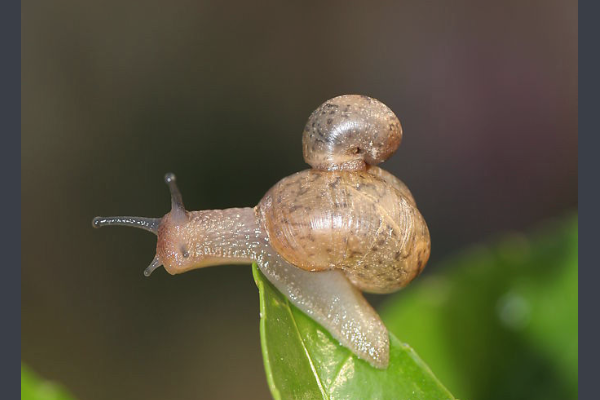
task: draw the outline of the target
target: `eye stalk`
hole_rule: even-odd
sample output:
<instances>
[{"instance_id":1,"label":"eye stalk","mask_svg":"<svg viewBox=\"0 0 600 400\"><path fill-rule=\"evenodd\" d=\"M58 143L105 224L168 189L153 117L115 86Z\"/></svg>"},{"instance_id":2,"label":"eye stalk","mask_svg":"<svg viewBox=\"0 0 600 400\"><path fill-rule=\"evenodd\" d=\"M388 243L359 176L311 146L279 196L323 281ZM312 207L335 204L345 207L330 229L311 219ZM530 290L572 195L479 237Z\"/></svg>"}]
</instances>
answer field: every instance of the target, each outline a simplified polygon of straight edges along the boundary
<instances>
[{"instance_id":1,"label":"eye stalk","mask_svg":"<svg viewBox=\"0 0 600 400\"><path fill-rule=\"evenodd\" d=\"M168 186L171 194L171 217L174 223L183 223L186 219L186 211L182 200L182 196L177 186L176 181L176 176L172 173L167 173L165 176L165 182Z\"/></svg>"},{"instance_id":2,"label":"eye stalk","mask_svg":"<svg viewBox=\"0 0 600 400\"><path fill-rule=\"evenodd\" d=\"M131 216L118 216L104 217L98 216L93 219L92 224L94 228L100 228L106 226L122 226L138 228L151 232L158 236L159 232L159 228L164 217L160 218L135 217ZM165 174L165 182L168 186L171 194L171 212L169 213L173 222L178 223L183 223L186 219L186 213L180 192L176 184L176 176L172 173ZM149 277L153 271L163 265L157 253L151 263L144 271L144 276Z\"/></svg>"}]
</instances>

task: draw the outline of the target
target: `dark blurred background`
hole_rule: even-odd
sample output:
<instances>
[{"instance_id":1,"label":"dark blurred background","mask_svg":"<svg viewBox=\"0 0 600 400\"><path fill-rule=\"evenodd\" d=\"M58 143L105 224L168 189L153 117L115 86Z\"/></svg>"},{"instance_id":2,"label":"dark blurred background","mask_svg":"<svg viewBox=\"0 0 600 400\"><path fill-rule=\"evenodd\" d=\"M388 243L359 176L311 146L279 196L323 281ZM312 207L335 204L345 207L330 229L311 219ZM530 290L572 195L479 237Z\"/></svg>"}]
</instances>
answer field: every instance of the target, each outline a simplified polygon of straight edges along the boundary
<instances>
[{"instance_id":1,"label":"dark blurred background","mask_svg":"<svg viewBox=\"0 0 600 400\"><path fill-rule=\"evenodd\" d=\"M401 118L405 136L398 153L382 166L402 179L412 191L431 230L433 250L426 274L435 274L440 260L468 245L505 231L519 231L577 206L577 1L454 1L304 2L300 3L225 1L23 1L22 7L22 359L43 376L62 382L80 399L124 399L269 398L260 352L258 296L249 267L232 266L204 269L173 277L161 269L146 280L141 273L154 255L155 237L142 231L122 228L93 231L90 220L96 215L162 216L170 209L168 191L162 180L165 172L176 172L188 210L254 205L278 179L304 168L300 134L311 111L326 99L345 93L367 94L384 102ZM375 306L385 297L368 296Z\"/></svg>"}]
</instances>

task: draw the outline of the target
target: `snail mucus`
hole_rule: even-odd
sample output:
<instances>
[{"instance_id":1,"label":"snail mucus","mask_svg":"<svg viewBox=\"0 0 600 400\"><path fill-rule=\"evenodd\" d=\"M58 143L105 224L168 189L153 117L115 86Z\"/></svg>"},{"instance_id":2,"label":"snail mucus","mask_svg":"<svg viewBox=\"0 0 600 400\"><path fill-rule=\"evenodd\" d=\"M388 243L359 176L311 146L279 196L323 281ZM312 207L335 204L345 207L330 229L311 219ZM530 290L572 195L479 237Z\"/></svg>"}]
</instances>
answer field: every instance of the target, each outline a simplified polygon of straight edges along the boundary
<instances>
[{"instance_id":1,"label":"snail mucus","mask_svg":"<svg viewBox=\"0 0 600 400\"><path fill-rule=\"evenodd\" d=\"M296 306L325 328L344 346L376 368L386 368L389 362L389 339L387 330L376 312L363 297L361 291L373 293L391 293L405 286L422 271L430 255L430 238L427 226L408 188L395 176L376 166L390 157L396 150L402 140L402 129L399 120L387 106L372 97L354 95L342 95L325 102L311 114L302 135L304 160L312 167L284 178L269 190L256 207L216 210L186 211L173 173L165 176L171 195L171 211L161 218L125 217L95 217L93 227L120 225L141 228L158 235L156 255L144 272L147 277L161 265L172 275L207 266L256 263L266 278Z\"/></svg>"}]
</instances>

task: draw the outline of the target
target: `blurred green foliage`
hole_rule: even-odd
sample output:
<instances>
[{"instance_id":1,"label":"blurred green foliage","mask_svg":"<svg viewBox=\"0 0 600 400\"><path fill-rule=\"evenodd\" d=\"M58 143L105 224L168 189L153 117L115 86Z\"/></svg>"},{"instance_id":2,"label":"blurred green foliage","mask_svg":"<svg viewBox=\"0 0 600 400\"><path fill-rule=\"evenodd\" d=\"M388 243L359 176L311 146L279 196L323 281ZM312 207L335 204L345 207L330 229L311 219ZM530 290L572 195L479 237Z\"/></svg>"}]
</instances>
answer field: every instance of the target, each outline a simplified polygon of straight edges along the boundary
<instances>
[{"instance_id":1,"label":"blurred green foliage","mask_svg":"<svg viewBox=\"0 0 600 400\"><path fill-rule=\"evenodd\" d=\"M40 378L26 366L22 364L21 367L21 400L73 400L73 397L68 394L61 386L53 382L47 381Z\"/></svg>"},{"instance_id":2,"label":"blurred green foliage","mask_svg":"<svg viewBox=\"0 0 600 400\"><path fill-rule=\"evenodd\" d=\"M539 232L527 237L520 235L508 236L491 245L474 248L448 261L441 273L418 280L383 306L381 315L389 329L418 352L452 393L462 399L494 400L499 399L560 400L577 398L578 350L578 226L576 215L565 220L550 222Z\"/></svg>"},{"instance_id":3,"label":"blurred green foliage","mask_svg":"<svg viewBox=\"0 0 600 400\"><path fill-rule=\"evenodd\" d=\"M254 264L253 271L260 295L261 320L260 324L261 338L265 368L270 389L275 399L381 399L402 398L416 400L443 399L453 399L452 395L440 383L425 364L409 346L400 342L394 335L390 336L390 363L387 369L381 370L372 367L365 361L359 359L339 343L323 328L290 303L287 298L274 288Z\"/></svg>"}]
</instances>

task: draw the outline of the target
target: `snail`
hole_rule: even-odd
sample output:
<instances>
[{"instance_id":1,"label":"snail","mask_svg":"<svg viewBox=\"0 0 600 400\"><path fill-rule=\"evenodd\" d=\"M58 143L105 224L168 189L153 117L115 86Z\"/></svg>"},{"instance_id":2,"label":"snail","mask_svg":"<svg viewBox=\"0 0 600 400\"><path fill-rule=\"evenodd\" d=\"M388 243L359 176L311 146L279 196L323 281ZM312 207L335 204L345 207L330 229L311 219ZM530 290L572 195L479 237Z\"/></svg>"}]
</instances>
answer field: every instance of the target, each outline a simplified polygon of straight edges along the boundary
<instances>
[{"instance_id":1,"label":"snail","mask_svg":"<svg viewBox=\"0 0 600 400\"><path fill-rule=\"evenodd\" d=\"M95 217L93 227L121 225L144 229L158 235L156 256L143 273L147 276L162 265L171 275L214 265L256 263L266 278L296 306L324 327L344 346L376 368L386 368L389 362L389 338L387 330L378 315L363 297L361 291L373 293L391 293L405 286L422 271L430 255L429 231L409 189L398 179L376 165L389 158L396 150L402 140L402 128L396 115L384 104L368 96L342 95L325 102L310 115L302 136L304 159L312 168L294 174L281 180L267 192L256 207L219 210L186 211L174 175L170 173L165 176L171 195L171 211L162 218L122 217Z\"/></svg>"}]
</instances>

